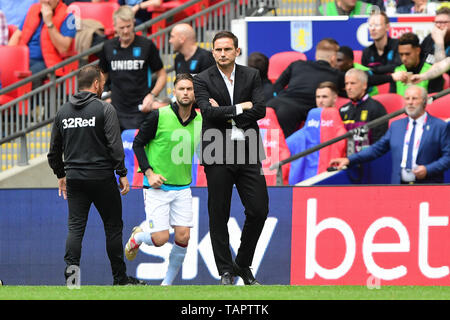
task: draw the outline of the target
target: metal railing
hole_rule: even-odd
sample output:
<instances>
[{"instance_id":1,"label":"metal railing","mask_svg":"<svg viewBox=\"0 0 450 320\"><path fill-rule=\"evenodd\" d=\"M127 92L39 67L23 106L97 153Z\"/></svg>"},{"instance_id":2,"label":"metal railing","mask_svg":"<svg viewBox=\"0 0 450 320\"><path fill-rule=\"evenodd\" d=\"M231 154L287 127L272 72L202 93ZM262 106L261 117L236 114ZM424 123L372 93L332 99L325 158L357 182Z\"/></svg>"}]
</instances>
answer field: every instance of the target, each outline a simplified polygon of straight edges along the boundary
<instances>
[{"instance_id":1,"label":"metal railing","mask_svg":"<svg viewBox=\"0 0 450 320\"><path fill-rule=\"evenodd\" d=\"M0 90L0 95L6 94L40 79L45 79L44 84L5 104L0 107L0 172L8 169L16 165L27 165L30 159L48 152L50 138L51 124L60 106L68 101L69 96L77 91L77 76L80 66L86 63L86 58L101 51L104 43L100 43L83 52L68 58L56 65L41 71ZM256 0L239 1L235 0L223 0L176 23L190 23L196 32L198 41L201 47L208 49L213 36L218 31L231 29L231 20L244 17L248 11L257 8L263 5L270 8L278 7L278 0L267 0L263 2ZM173 28L174 24L165 27L152 34L148 35L148 30L159 23L173 20L174 16L197 4L203 0L191 0L176 8L167 11L135 28L136 32L141 32L157 44L163 64L168 72L173 71L174 52L168 42L171 29ZM75 66L70 73L62 77L56 77L56 70L71 65ZM169 75L163 96L170 96L173 90L172 79ZM98 64L97 60L90 64Z\"/></svg>"},{"instance_id":2,"label":"metal railing","mask_svg":"<svg viewBox=\"0 0 450 320\"><path fill-rule=\"evenodd\" d=\"M283 185L282 166L287 164L298 159L306 156L330 145L338 142L344 139L353 139L354 136L366 135L369 131L371 129L385 123L391 119L405 113L405 107L398 110L373 120L365 124L348 131L344 134L319 144L311 148L307 149L288 158L282 160L277 163L275 163L270 166L270 170L277 170L277 174L276 185L279 186ZM433 101L442 97L450 93L450 87L428 98L428 104L432 103Z\"/></svg>"}]
</instances>

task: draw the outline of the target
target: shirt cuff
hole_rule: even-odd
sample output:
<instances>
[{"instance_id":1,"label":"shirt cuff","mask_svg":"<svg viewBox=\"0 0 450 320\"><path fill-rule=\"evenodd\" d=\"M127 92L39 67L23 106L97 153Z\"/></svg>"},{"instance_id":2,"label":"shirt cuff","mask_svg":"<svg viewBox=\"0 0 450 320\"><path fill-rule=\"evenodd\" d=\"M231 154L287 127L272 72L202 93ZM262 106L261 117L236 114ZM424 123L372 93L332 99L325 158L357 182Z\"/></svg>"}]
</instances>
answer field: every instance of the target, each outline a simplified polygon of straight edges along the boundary
<instances>
[{"instance_id":1,"label":"shirt cuff","mask_svg":"<svg viewBox=\"0 0 450 320\"><path fill-rule=\"evenodd\" d=\"M240 104L236 104L236 115L239 115L243 113L243 110L241 105Z\"/></svg>"}]
</instances>

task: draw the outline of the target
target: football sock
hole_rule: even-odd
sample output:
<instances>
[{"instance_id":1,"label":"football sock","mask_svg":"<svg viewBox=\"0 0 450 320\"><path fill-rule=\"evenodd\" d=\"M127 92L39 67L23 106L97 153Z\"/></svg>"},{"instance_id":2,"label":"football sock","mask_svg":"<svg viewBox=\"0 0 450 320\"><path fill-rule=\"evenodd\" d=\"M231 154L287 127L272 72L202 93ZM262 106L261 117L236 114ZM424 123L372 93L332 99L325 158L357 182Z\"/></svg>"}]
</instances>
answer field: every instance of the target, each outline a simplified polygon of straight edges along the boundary
<instances>
[{"instance_id":1,"label":"football sock","mask_svg":"<svg viewBox=\"0 0 450 320\"><path fill-rule=\"evenodd\" d=\"M171 250L169 257L169 264L167 272L165 277L161 285L165 286L167 285L171 285L179 271L179 270L183 263L187 250L187 245L182 245L175 242Z\"/></svg>"},{"instance_id":2,"label":"football sock","mask_svg":"<svg viewBox=\"0 0 450 320\"><path fill-rule=\"evenodd\" d=\"M148 232L139 232L134 235L134 239L137 245L144 243L150 246L154 246L154 244L150 233Z\"/></svg>"}]
</instances>

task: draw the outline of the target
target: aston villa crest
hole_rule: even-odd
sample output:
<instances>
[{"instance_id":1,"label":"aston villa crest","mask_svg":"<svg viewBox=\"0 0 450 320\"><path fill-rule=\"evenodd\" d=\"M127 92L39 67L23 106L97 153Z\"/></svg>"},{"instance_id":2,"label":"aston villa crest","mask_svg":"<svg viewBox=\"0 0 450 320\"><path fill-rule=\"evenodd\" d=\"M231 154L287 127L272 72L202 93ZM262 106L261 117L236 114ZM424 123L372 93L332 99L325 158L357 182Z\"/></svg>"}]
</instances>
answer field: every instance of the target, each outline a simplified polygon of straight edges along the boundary
<instances>
[{"instance_id":1,"label":"aston villa crest","mask_svg":"<svg viewBox=\"0 0 450 320\"><path fill-rule=\"evenodd\" d=\"M290 25L291 33L291 48L296 51L303 52L309 51L313 47L312 26L312 21L292 21Z\"/></svg>"}]
</instances>

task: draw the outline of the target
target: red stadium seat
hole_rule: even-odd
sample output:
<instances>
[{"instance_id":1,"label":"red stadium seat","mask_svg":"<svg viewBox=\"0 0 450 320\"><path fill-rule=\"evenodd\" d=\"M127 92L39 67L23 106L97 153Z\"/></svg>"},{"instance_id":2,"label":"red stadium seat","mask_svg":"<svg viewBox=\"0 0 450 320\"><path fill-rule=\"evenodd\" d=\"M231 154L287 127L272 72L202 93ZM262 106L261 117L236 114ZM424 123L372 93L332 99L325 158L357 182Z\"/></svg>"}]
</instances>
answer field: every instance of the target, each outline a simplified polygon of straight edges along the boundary
<instances>
[{"instance_id":1,"label":"red stadium seat","mask_svg":"<svg viewBox=\"0 0 450 320\"><path fill-rule=\"evenodd\" d=\"M445 120L450 119L450 95L446 95L433 101L430 105L427 105L426 110L432 115L441 119Z\"/></svg>"},{"instance_id":2,"label":"red stadium seat","mask_svg":"<svg viewBox=\"0 0 450 320\"><path fill-rule=\"evenodd\" d=\"M354 63L358 63L361 64L362 54L362 50L353 50L354 59Z\"/></svg>"},{"instance_id":3,"label":"red stadium seat","mask_svg":"<svg viewBox=\"0 0 450 320\"><path fill-rule=\"evenodd\" d=\"M442 75L444 79L444 85L443 89L446 90L444 89L450 88L450 76L446 73L445 73Z\"/></svg>"},{"instance_id":4,"label":"red stadium seat","mask_svg":"<svg viewBox=\"0 0 450 320\"><path fill-rule=\"evenodd\" d=\"M0 74L2 86L4 88L31 75L29 68L29 50L27 46L23 45L19 45L17 46L0 46L0 55L3 59L0 59ZM31 82L14 90L4 95L0 96L0 106L19 97L30 91L31 91ZM22 114L24 110L22 105L20 105L19 113Z\"/></svg>"},{"instance_id":5,"label":"red stadium seat","mask_svg":"<svg viewBox=\"0 0 450 320\"><path fill-rule=\"evenodd\" d=\"M338 109L350 101L350 99L338 96L336 102L336 106Z\"/></svg>"},{"instance_id":6,"label":"red stadium seat","mask_svg":"<svg viewBox=\"0 0 450 320\"><path fill-rule=\"evenodd\" d=\"M379 94L382 94L389 93L390 85L390 83L384 83L386 84L379 85L377 86Z\"/></svg>"},{"instance_id":7,"label":"red stadium seat","mask_svg":"<svg viewBox=\"0 0 450 320\"><path fill-rule=\"evenodd\" d=\"M114 33L113 14L120 6L117 2L101 2L97 3L85 2L74 2L68 6L68 12L72 12L77 19L93 19L98 21L102 23L105 29L105 35L109 38L113 37Z\"/></svg>"},{"instance_id":8,"label":"red stadium seat","mask_svg":"<svg viewBox=\"0 0 450 320\"><path fill-rule=\"evenodd\" d=\"M296 51L286 51L284 52L280 52L273 55L269 58L268 75L269 80L274 83L279 77L282 73L289 65L291 63L298 60L307 60L306 54Z\"/></svg>"},{"instance_id":9,"label":"red stadium seat","mask_svg":"<svg viewBox=\"0 0 450 320\"><path fill-rule=\"evenodd\" d=\"M264 147L266 156L266 159L262 161L262 165L266 180L267 186L276 186L276 171L272 171L268 168L273 164L289 157L290 156L290 152L286 142L284 134L280 126L274 109L270 108L266 108L266 114L264 118L257 121L260 128L260 132ZM282 172L283 182L285 185L289 184L289 176L290 164L287 164L282 167Z\"/></svg>"},{"instance_id":10,"label":"red stadium seat","mask_svg":"<svg viewBox=\"0 0 450 320\"><path fill-rule=\"evenodd\" d=\"M374 99L380 102L385 108L387 112L387 113L391 113L400 109L404 107L405 103L403 97L395 93L386 93L382 94L379 94L372 97Z\"/></svg>"}]
</instances>

